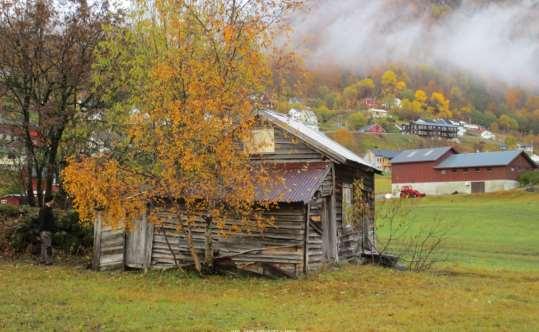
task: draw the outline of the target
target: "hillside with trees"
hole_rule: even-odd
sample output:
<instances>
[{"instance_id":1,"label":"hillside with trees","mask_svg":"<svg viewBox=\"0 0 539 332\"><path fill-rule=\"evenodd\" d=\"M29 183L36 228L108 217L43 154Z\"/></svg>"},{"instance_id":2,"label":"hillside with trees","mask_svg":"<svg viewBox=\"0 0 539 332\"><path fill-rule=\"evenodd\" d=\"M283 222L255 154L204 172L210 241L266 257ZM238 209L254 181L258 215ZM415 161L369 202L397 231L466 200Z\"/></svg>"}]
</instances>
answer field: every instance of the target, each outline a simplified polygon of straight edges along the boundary
<instances>
[{"instance_id":1,"label":"hillside with trees","mask_svg":"<svg viewBox=\"0 0 539 332\"><path fill-rule=\"evenodd\" d=\"M536 82L507 80L491 75L470 71L453 64L445 63L441 59L401 58L396 60L389 58L373 63L365 50L356 51L353 45L348 51L357 56L344 65L331 57L331 51L338 53L339 49L322 37L320 33L333 28L350 28L334 23L348 18L345 13L334 14L328 29L311 25L306 28L302 26L302 46L297 49L299 56L295 59L294 68L278 73L276 82L283 94L277 104L281 112L293 107L309 107L317 114L324 130L333 131L343 127L354 131L370 122L364 111L374 106L390 111L391 119L376 120L389 132L395 132L394 124L419 119L436 119L459 120L478 125L499 134L503 143L511 147L518 143L539 143L539 88ZM367 29L379 29L372 32L383 36L386 30L390 35L393 27L383 25L387 23L421 29L426 36L440 36L431 32L443 27L452 15L460 15L458 11L465 5L470 16L482 10L491 10L492 4L503 9L513 3L505 1L433 1L386 1L375 9L379 11L381 7L389 13L397 10L405 15L393 23L390 19L380 20L381 26L370 27L369 22L364 22ZM535 5L524 14L515 30L507 33L526 41L536 39L539 28L535 23L539 14L539 7ZM537 62L531 61L529 70L531 77L539 77ZM330 56L320 57L321 50L326 51L331 45ZM335 39L342 37L339 31L328 36ZM351 25L355 29L361 29L361 25ZM398 47L401 42L390 39ZM343 5L344 10L354 7ZM418 28L415 22L422 22ZM419 49L418 53L429 51ZM373 43L367 39L364 43ZM390 49L387 45L381 46Z\"/></svg>"}]
</instances>

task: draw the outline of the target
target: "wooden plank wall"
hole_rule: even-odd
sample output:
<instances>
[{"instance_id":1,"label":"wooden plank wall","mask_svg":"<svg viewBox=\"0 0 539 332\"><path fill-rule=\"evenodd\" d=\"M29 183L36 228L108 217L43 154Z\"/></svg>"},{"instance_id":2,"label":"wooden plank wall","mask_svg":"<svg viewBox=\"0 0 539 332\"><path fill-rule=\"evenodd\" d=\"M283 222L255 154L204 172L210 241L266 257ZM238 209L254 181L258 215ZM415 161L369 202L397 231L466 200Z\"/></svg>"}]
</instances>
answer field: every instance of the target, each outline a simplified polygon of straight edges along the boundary
<instances>
[{"instance_id":1,"label":"wooden plank wall","mask_svg":"<svg viewBox=\"0 0 539 332\"><path fill-rule=\"evenodd\" d=\"M214 240L214 247L218 252L218 256L230 256L235 263L242 268L260 273L264 273L264 263L271 264L293 275L301 275L303 268L303 255L305 210L303 205L297 204L281 205L278 210L272 210L263 215L273 219L273 225L266 228L262 234L256 231L238 233L227 236L221 236L216 228L212 230L212 236ZM178 217L169 213L163 209L159 213L165 221L160 225L156 225L154 229L152 256L152 268L168 268L174 266L175 262L180 265L192 264L192 258L189 252L185 232L181 229ZM204 258L205 238L205 225L201 218L197 218L192 230L194 245L200 258ZM227 227L237 225L240 221L228 220L226 223ZM184 217L181 222L185 222Z\"/></svg>"}]
</instances>

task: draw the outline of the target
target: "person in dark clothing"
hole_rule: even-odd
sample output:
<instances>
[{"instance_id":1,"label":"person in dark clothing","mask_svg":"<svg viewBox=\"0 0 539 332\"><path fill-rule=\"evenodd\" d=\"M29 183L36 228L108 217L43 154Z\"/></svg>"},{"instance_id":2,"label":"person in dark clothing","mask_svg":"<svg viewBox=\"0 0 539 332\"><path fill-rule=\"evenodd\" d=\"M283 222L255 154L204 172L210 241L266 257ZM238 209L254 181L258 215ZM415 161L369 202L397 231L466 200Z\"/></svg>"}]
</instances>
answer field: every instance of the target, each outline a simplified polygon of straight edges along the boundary
<instances>
[{"instance_id":1,"label":"person in dark clothing","mask_svg":"<svg viewBox=\"0 0 539 332\"><path fill-rule=\"evenodd\" d=\"M52 207L54 203L52 199L51 201L46 202L44 207L40 209L39 214L40 231L41 245L41 255L40 262L46 265L52 265L52 233L55 227L55 220Z\"/></svg>"}]
</instances>

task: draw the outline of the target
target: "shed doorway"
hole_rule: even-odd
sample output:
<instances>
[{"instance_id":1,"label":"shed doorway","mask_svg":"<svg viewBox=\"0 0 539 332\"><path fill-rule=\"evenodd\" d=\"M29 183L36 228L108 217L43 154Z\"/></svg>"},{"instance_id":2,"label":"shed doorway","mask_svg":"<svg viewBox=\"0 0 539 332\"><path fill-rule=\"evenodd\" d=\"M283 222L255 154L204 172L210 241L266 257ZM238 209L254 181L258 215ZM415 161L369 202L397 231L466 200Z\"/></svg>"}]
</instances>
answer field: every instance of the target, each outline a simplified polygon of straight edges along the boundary
<instances>
[{"instance_id":1,"label":"shed doorway","mask_svg":"<svg viewBox=\"0 0 539 332\"><path fill-rule=\"evenodd\" d=\"M473 193L485 193L485 182L472 182L471 186L472 192Z\"/></svg>"}]
</instances>

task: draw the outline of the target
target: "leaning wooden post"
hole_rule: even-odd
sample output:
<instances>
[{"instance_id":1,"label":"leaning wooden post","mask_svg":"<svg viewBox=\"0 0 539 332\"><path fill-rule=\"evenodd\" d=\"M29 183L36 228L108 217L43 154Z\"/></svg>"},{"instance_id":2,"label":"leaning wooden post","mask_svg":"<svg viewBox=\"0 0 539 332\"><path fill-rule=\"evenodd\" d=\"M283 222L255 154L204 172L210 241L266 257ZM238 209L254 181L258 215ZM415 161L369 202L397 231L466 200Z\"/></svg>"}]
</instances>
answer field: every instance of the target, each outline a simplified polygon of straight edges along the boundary
<instances>
[{"instance_id":1,"label":"leaning wooden post","mask_svg":"<svg viewBox=\"0 0 539 332\"><path fill-rule=\"evenodd\" d=\"M100 265L101 253L101 248L102 226L102 215L101 211L97 211L96 214L96 218L94 224L94 240L92 268L95 270L99 270Z\"/></svg>"}]
</instances>

